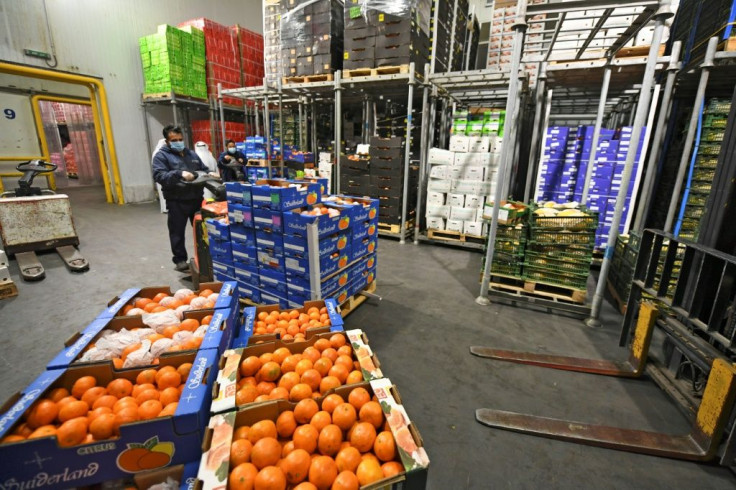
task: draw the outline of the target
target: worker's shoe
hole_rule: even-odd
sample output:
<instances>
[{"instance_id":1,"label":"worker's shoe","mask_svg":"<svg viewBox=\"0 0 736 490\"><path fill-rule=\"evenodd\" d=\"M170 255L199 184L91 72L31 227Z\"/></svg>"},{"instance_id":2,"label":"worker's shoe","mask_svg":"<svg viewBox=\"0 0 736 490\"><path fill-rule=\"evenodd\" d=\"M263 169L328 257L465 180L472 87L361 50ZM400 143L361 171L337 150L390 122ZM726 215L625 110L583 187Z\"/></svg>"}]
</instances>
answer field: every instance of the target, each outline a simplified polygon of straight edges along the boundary
<instances>
[{"instance_id":1,"label":"worker's shoe","mask_svg":"<svg viewBox=\"0 0 736 490\"><path fill-rule=\"evenodd\" d=\"M181 262L176 263L174 269L177 271L181 272L185 272L189 270L189 265L187 262L183 261Z\"/></svg>"}]
</instances>

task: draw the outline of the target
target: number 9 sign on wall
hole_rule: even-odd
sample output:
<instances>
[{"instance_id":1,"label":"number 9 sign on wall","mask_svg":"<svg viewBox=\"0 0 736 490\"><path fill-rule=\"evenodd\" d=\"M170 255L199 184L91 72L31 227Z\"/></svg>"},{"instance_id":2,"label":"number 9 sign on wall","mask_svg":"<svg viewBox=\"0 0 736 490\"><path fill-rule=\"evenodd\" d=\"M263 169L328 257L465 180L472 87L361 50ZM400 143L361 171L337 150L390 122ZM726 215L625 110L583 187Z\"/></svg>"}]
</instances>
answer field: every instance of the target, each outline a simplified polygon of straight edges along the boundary
<instances>
[{"instance_id":1,"label":"number 9 sign on wall","mask_svg":"<svg viewBox=\"0 0 736 490\"><path fill-rule=\"evenodd\" d=\"M17 156L24 157L34 156L38 158L41 154L41 150L32 110L30 97L26 95L9 94L0 92L0 156L7 157Z\"/></svg>"}]
</instances>

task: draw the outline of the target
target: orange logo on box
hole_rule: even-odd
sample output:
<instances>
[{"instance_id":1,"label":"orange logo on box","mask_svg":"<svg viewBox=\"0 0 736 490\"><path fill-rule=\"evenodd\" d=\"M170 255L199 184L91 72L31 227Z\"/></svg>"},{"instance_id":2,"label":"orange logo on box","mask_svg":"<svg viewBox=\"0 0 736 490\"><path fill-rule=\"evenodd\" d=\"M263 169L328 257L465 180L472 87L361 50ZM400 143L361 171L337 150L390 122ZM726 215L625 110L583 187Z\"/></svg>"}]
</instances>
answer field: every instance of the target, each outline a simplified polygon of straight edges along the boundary
<instances>
[{"instance_id":1,"label":"orange logo on box","mask_svg":"<svg viewBox=\"0 0 736 490\"><path fill-rule=\"evenodd\" d=\"M157 435L142 443L128 443L126 449L120 453L117 459L117 465L122 471L133 473L167 466L171 462L175 449L173 442L159 442Z\"/></svg>"}]
</instances>

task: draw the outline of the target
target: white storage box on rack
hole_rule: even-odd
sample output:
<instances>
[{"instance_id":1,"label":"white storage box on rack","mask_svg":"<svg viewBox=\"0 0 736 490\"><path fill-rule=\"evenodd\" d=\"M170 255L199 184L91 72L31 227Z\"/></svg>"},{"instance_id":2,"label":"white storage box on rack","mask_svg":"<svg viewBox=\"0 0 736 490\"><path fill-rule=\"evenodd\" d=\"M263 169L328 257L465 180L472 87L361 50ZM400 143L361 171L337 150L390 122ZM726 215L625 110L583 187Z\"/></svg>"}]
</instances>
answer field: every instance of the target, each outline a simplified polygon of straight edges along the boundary
<instances>
[{"instance_id":1,"label":"white storage box on rack","mask_svg":"<svg viewBox=\"0 0 736 490\"><path fill-rule=\"evenodd\" d=\"M453 135L450 139L450 150L435 148L430 149L428 158L429 170L429 178L427 186L426 215L426 227L431 230L443 230L479 236L486 235L486 227L482 222L482 211L487 197L495 193L502 138L495 135L485 136L475 136Z\"/></svg>"}]
</instances>

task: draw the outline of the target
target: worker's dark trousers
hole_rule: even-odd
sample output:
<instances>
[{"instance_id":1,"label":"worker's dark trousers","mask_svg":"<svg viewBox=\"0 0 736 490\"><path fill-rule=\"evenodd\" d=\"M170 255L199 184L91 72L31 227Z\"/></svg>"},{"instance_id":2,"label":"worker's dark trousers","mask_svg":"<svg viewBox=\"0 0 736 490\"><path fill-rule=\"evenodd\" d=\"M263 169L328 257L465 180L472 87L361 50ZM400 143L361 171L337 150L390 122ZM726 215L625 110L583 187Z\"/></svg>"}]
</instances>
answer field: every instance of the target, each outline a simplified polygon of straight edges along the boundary
<instances>
[{"instance_id":1,"label":"worker's dark trousers","mask_svg":"<svg viewBox=\"0 0 736 490\"><path fill-rule=\"evenodd\" d=\"M192 223L195 214L200 210L201 204L201 199L196 200L167 200L168 216L168 226L171 249L173 255L172 259L175 264L182 262L186 262L188 258L186 247L185 234L187 221Z\"/></svg>"}]
</instances>

